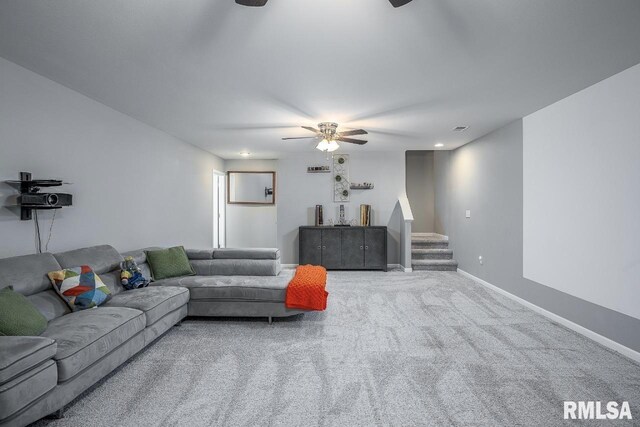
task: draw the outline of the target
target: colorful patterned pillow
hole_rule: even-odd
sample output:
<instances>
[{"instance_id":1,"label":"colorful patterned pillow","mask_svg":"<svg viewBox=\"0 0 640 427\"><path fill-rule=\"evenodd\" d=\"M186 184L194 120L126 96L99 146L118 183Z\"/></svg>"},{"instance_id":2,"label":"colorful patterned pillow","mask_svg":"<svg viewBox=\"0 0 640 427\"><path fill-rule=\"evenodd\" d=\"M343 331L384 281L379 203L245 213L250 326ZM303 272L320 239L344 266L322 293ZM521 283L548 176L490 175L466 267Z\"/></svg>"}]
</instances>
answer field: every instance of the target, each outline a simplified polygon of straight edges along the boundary
<instances>
[{"instance_id":1,"label":"colorful patterned pillow","mask_svg":"<svg viewBox=\"0 0 640 427\"><path fill-rule=\"evenodd\" d=\"M74 311L78 311L90 308L95 307L107 301L112 296L109 290L99 277L89 266L84 266L55 271L47 273L55 289L70 307Z\"/></svg>"}]
</instances>

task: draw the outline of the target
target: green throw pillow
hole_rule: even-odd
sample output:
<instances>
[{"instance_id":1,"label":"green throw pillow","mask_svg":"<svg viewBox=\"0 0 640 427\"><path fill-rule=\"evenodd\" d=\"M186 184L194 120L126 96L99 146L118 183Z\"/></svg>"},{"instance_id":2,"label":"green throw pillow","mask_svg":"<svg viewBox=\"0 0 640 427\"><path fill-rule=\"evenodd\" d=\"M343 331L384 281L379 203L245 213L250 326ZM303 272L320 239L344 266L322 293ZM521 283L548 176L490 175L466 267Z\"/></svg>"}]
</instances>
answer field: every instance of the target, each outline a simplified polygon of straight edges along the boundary
<instances>
[{"instance_id":1,"label":"green throw pillow","mask_svg":"<svg viewBox=\"0 0 640 427\"><path fill-rule=\"evenodd\" d=\"M21 294L15 291L10 287L0 289L0 336L37 336L44 332L47 327L47 320L27 298Z\"/></svg>"},{"instance_id":2,"label":"green throw pillow","mask_svg":"<svg viewBox=\"0 0 640 427\"><path fill-rule=\"evenodd\" d=\"M147 260L154 280L158 280L175 277L191 275L195 275L183 246L173 247L174 248L146 251Z\"/></svg>"}]
</instances>

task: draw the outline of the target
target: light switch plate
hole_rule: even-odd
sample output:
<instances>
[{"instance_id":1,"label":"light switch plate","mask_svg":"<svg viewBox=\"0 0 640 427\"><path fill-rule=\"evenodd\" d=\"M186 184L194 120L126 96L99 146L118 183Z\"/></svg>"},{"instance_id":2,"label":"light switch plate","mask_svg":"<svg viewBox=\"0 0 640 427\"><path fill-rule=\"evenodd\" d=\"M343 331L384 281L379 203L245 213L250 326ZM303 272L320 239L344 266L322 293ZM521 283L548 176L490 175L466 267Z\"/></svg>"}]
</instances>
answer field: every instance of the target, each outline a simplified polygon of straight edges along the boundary
<instances>
[{"instance_id":1,"label":"light switch plate","mask_svg":"<svg viewBox=\"0 0 640 427\"><path fill-rule=\"evenodd\" d=\"M466 210L465 217L467 218L471 218L471 210Z\"/></svg>"}]
</instances>

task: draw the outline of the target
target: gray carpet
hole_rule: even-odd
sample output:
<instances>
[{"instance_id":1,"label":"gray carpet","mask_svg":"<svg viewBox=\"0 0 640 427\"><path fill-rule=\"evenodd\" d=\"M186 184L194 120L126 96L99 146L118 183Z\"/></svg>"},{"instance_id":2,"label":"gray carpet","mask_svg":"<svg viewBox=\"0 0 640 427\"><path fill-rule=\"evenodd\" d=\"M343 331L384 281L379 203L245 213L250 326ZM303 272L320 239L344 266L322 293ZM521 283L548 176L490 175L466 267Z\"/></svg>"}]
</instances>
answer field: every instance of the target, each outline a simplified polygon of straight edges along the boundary
<instances>
[{"instance_id":1,"label":"gray carpet","mask_svg":"<svg viewBox=\"0 0 640 427\"><path fill-rule=\"evenodd\" d=\"M59 426L359 426L476 425L499 426L524 425L547 426L562 425L562 400L629 400L635 420L640 418L640 366L607 349L528 310L454 272L381 273L369 272L331 272L329 276L329 310L275 322L272 326L261 320L223 319L191 319L171 331L69 407L65 419L41 421L38 425ZM612 425L629 425L633 422L615 421Z\"/></svg>"}]
</instances>

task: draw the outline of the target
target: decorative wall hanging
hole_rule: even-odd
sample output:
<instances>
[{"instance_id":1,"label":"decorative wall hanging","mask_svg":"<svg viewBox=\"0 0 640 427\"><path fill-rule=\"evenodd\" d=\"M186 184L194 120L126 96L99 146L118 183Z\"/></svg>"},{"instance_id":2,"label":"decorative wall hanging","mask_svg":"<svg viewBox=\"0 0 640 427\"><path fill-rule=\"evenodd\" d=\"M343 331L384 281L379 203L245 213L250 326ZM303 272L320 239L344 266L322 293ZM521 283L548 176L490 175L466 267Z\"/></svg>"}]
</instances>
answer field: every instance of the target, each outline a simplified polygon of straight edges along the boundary
<instances>
[{"instance_id":1,"label":"decorative wall hanging","mask_svg":"<svg viewBox=\"0 0 640 427\"><path fill-rule=\"evenodd\" d=\"M349 155L345 154L333 156L333 170L334 202L344 202L349 201L350 197L349 168Z\"/></svg>"},{"instance_id":2,"label":"decorative wall hanging","mask_svg":"<svg viewBox=\"0 0 640 427\"><path fill-rule=\"evenodd\" d=\"M330 167L327 165L323 166L311 166L307 167L307 173L330 173Z\"/></svg>"},{"instance_id":3,"label":"decorative wall hanging","mask_svg":"<svg viewBox=\"0 0 640 427\"><path fill-rule=\"evenodd\" d=\"M374 184L372 183L365 182L363 183L353 183L350 185L350 189L365 190L370 190L374 188Z\"/></svg>"}]
</instances>

